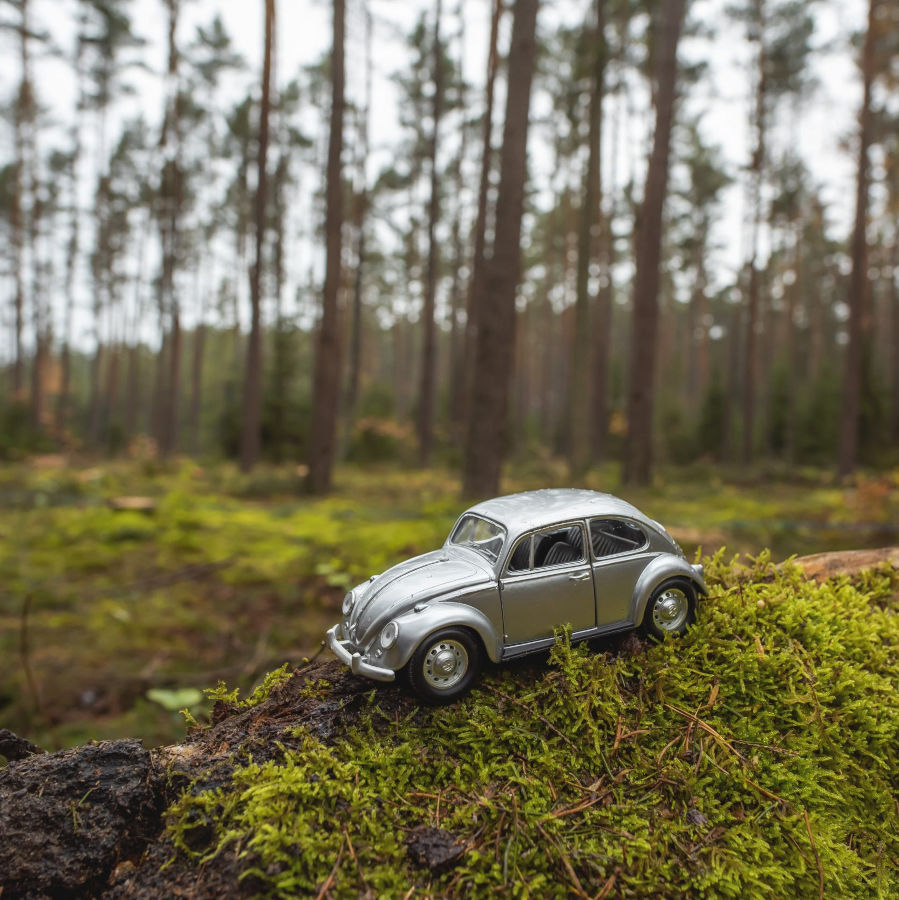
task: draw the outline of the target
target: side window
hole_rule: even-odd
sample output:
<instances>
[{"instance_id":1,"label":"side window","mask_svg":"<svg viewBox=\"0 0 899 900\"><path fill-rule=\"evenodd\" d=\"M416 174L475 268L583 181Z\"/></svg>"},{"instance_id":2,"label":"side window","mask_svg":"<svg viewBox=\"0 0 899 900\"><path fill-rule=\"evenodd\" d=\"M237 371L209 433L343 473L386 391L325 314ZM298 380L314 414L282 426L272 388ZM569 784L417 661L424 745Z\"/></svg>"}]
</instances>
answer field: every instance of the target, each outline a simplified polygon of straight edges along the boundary
<instances>
[{"instance_id":1,"label":"side window","mask_svg":"<svg viewBox=\"0 0 899 900\"><path fill-rule=\"evenodd\" d=\"M530 570L531 560L531 554L532 536L526 536L518 541L517 545L511 555L508 564L508 572L513 573L524 572Z\"/></svg>"},{"instance_id":2,"label":"side window","mask_svg":"<svg viewBox=\"0 0 899 900\"><path fill-rule=\"evenodd\" d=\"M591 542L595 557L600 558L641 549L647 544L646 535L638 526L631 522L623 520L607 519L595 519L590 522Z\"/></svg>"},{"instance_id":3,"label":"side window","mask_svg":"<svg viewBox=\"0 0 899 900\"><path fill-rule=\"evenodd\" d=\"M573 525L561 528L551 529L537 533L534 537L534 569L576 562L583 562L585 558L583 531L580 525Z\"/></svg>"}]
</instances>

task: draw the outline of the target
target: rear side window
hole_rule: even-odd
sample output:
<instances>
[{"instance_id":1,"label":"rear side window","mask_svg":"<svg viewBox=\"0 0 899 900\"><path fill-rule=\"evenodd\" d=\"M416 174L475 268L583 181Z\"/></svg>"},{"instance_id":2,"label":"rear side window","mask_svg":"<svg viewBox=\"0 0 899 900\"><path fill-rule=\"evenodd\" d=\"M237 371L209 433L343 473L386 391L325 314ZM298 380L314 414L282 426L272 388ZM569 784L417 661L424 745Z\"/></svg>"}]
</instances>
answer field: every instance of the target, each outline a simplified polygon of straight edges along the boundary
<instances>
[{"instance_id":1,"label":"rear side window","mask_svg":"<svg viewBox=\"0 0 899 900\"><path fill-rule=\"evenodd\" d=\"M646 546L648 540L643 530L634 523L626 520L610 519L593 519L590 523L590 534L594 555L598 558L639 550Z\"/></svg>"}]
</instances>

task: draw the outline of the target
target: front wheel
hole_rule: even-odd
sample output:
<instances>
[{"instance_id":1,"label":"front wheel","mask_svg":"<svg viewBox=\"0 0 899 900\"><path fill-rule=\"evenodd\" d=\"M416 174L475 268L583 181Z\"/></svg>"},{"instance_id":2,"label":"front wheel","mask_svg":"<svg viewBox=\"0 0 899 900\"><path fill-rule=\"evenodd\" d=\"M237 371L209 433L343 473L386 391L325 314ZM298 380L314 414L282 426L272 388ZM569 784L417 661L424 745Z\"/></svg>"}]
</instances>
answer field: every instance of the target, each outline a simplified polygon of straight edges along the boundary
<instances>
[{"instance_id":1,"label":"front wheel","mask_svg":"<svg viewBox=\"0 0 899 900\"><path fill-rule=\"evenodd\" d=\"M692 583L685 579L672 579L662 584L654 590L647 605L643 621L643 629L650 635L660 639L667 634L681 635L686 631L688 626L695 621L696 591Z\"/></svg>"},{"instance_id":2,"label":"front wheel","mask_svg":"<svg viewBox=\"0 0 899 900\"><path fill-rule=\"evenodd\" d=\"M449 627L442 629L427 637L414 652L408 665L408 679L413 691L424 701L434 704L450 703L467 693L476 681L482 665L483 655L480 643L477 637L464 628Z\"/></svg>"}]
</instances>

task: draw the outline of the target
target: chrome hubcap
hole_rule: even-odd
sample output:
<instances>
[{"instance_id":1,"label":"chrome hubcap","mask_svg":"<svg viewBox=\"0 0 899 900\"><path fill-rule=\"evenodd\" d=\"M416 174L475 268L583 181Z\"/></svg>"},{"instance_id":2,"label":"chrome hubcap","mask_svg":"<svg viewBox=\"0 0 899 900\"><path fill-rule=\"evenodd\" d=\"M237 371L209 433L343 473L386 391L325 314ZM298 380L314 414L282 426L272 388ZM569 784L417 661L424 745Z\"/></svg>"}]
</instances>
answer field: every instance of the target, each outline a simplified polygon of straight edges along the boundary
<instances>
[{"instance_id":1,"label":"chrome hubcap","mask_svg":"<svg viewBox=\"0 0 899 900\"><path fill-rule=\"evenodd\" d=\"M678 588L668 588L656 598L652 611L653 621L657 628L663 631L678 631L684 624L688 615L689 603L686 594Z\"/></svg>"},{"instance_id":2,"label":"chrome hubcap","mask_svg":"<svg viewBox=\"0 0 899 900\"><path fill-rule=\"evenodd\" d=\"M424 678L430 686L440 689L447 689L453 687L461 681L467 671L469 663L467 652L462 644L453 640L445 640L436 643L430 647L425 657L423 668Z\"/></svg>"}]
</instances>

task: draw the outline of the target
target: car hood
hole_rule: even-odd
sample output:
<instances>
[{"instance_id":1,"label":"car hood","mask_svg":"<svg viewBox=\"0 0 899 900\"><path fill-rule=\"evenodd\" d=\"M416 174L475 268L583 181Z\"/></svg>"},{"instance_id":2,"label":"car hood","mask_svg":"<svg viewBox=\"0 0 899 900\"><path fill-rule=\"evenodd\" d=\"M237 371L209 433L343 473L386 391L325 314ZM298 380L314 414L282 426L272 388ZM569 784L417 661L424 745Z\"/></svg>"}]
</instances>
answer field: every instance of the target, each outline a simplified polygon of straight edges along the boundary
<instances>
[{"instance_id":1,"label":"car hood","mask_svg":"<svg viewBox=\"0 0 899 900\"><path fill-rule=\"evenodd\" d=\"M444 548L405 561L389 569L355 589L357 599L348 621L358 647L366 644L386 622L420 602L466 587L471 587L489 582L493 574L485 562L481 565L472 552L453 552Z\"/></svg>"}]
</instances>

